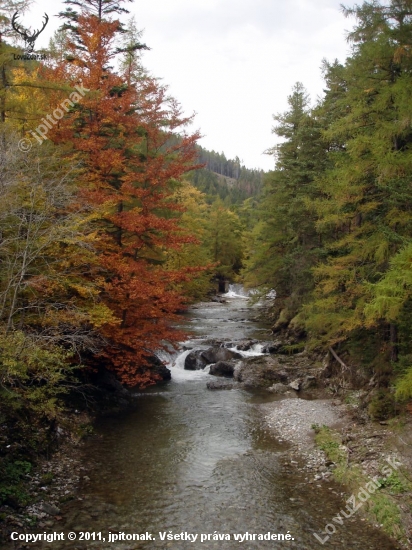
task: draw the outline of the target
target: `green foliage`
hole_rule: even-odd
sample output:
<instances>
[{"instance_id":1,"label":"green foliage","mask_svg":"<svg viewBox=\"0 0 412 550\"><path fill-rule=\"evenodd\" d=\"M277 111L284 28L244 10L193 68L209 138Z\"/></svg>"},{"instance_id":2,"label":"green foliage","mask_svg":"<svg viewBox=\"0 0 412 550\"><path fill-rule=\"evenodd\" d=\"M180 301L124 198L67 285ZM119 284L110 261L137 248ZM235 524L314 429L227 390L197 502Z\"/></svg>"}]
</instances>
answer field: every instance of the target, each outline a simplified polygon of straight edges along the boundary
<instances>
[{"instance_id":1,"label":"green foliage","mask_svg":"<svg viewBox=\"0 0 412 550\"><path fill-rule=\"evenodd\" d=\"M396 382L395 391L395 396L397 400L402 401L406 401L412 399L412 367L408 367L410 368L401 376L400 376Z\"/></svg>"},{"instance_id":2,"label":"green foliage","mask_svg":"<svg viewBox=\"0 0 412 550\"><path fill-rule=\"evenodd\" d=\"M317 263L319 242L315 229L315 220L312 212L308 209L307 201L316 192L313 183L314 178L322 168L326 160L325 146L320 135L318 123L310 114L308 96L302 84L297 83L288 99L289 111L273 117L278 124L272 131L285 140L269 151L276 157L276 169L265 177L261 203L257 210L257 221L249 239L250 252L245 264L244 276L248 286L261 287L268 290L274 288L277 294L276 305L279 315L283 309L284 323L288 323L299 311L303 302L313 287L312 267Z\"/></svg>"},{"instance_id":3,"label":"green foliage","mask_svg":"<svg viewBox=\"0 0 412 550\"><path fill-rule=\"evenodd\" d=\"M218 153L214 151L209 151L199 146L197 147L199 164L205 164L205 168L194 172L191 174L193 184L208 195L212 195L213 201L217 194L223 200L229 198L229 205L239 204L249 197L258 195L261 191L263 170L249 169L242 165L240 160L237 156L234 160L227 159L224 153Z\"/></svg>"},{"instance_id":4,"label":"green foliage","mask_svg":"<svg viewBox=\"0 0 412 550\"><path fill-rule=\"evenodd\" d=\"M380 490L385 488L389 489L391 494L397 494L404 493L410 490L411 486L409 482L402 476L397 471L393 471L390 475L384 478L379 478L378 482L380 485Z\"/></svg>"},{"instance_id":5,"label":"green foliage","mask_svg":"<svg viewBox=\"0 0 412 550\"><path fill-rule=\"evenodd\" d=\"M28 503L28 495L25 488L24 478L30 473L32 466L31 462L21 460L11 461L7 460L0 462L0 504L6 503L11 501L17 505L22 506Z\"/></svg>"},{"instance_id":6,"label":"green foliage","mask_svg":"<svg viewBox=\"0 0 412 550\"><path fill-rule=\"evenodd\" d=\"M217 262L216 273L220 277L232 280L239 271L242 266L243 251L242 226L238 215L224 205L218 197L210 207L208 221L208 242L213 262Z\"/></svg>"},{"instance_id":7,"label":"green foliage","mask_svg":"<svg viewBox=\"0 0 412 550\"><path fill-rule=\"evenodd\" d=\"M375 420L385 420L394 415L395 413L395 407L394 396L386 390L382 389L372 398L368 405L368 413L371 418Z\"/></svg>"},{"instance_id":8,"label":"green foliage","mask_svg":"<svg viewBox=\"0 0 412 550\"><path fill-rule=\"evenodd\" d=\"M51 484L54 478L54 474L51 472L47 472L41 476L41 483L44 485L46 485Z\"/></svg>"},{"instance_id":9,"label":"green foliage","mask_svg":"<svg viewBox=\"0 0 412 550\"><path fill-rule=\"evenodd\" d=\"M410 200L409 181L411 154L408 144L412 141L411 127L400 122L410 115L410 59L400 51L405 45L404 24L401 3L393 3L386 9L384 18L378 6L366 3L346 12L357 17L358 26L352 35L353 53L344 67L336 65L326 67L328 87L321 110L331 111L324 134L333 146L329 155L332 161L330 167L316 179L320 197L312 203L318 218L316 225L325 247L326 257L315 269L316 287L313 298L305 307L305 323L310 333L323 343L332 343L349 339L355 331L365 327L369 329L383 318L389 323L396 320L401 307L408 297L407 247L400 251L411 236L412 222L408 205ZM392 344L392 359L397 354Z\"/></svg>"},{"instance_id":10,"label":"green foliage","mask_svg":"<svg viewBox=\"0 0 412 550\"><path fill-rule=\"evenodd\" d=\"M37 338L19 331L9 333L3 332L0 336L0 380L2 400L6 402L13 408L19 408L23 405L38 413L53 417L56 413L56 401L57 395L65 391L64 383L68 380L69 374L72 370L69 360L72 354L59 346L46 344Z\"/></svg>"},{"instance_id":11,"label":"green foliage","mask_svg":"<svg viewBox=\"0 0 412 550\"><path fill-rule=\"evenodd\" d=\"M399 508L393 500L385 494L377 492L371 496L371 502L368 507L370 511L373 515L373 519L377 521L379 525L382 525L382 530L395 539L402 540L404 536Z\"/></svg>"},{"instance_id":12,"label":"green foliage","mask_svg":"<svg viewBox=\"0 0 412 550\"><path fill-rule=\"evenodd\" d=\"M324 425L320 427L316 424L314 428L315 432L315 439L316 443L320 449L324 451L330 460L334 462L337 466L341 465L346 464L347 460L345 451L341 447L339 435L334 432Z\"/></svg>"},{"instance_id":13,"label":"green foliage","mask_svg":"<svg viewBox=\"0 0 412 550\"><path fill-rule=\"evenodd\" d=\"M390 385L399 372L403 378L398 383L397 398L407 399L411 395L409 375L397 368L398 360L412 354L411 322L412 310L412 213L410 207L412 196L410 182L412 170L412 58L410 54L412 39L409 2L392 0L385 5L367 1L343 12L356 18L355 27L349 37L353 50L344 64L323 62L325 85L324 95L312 109L303 85L297 83L288 99L289 107L285 113L276 115L274 131L283 141L268 151L275 156L276 168L266 176L260 203L256 209L256 223L248 228L244 276L247 284L265 291L274 288L277 294L273 313L276 318L275 330L289 326L305 330L309 338L309 347L318 349L338 345L349 354L351 362L361 367L368 374L378 374L383 385ZM371 416L382 417L394 410L389 399L377 398L371 406Z\"/></svg>"},{"instance_id":14,"label":"green foliage","mask_svg":"<svg viewBox=\"0 0 412 550\"><path fill-rule=\"evenodd\" d=\"M378 479L381 486L379 490L370 495L370 499L365 504L365 509L373 522L382 525L382 529L390 536L405 542L400 511L397 501L391 496L403 493L410 489L410 484L399 472L394 472L385 479ZM316 443L336 465L333 475L336 480L347 485L353 495L357 495L360 489L365 487L370 481L357 465L352 465L348 462L345 451L339 443L340 439L339 434L325 426L314 425Z\"/></svg>"},{"instance_id":15,"label":"green foliage","mask_svg":"<svg viewBox=\"0 0 412 550\"><path fill-rule=\"evenodd\" d=\"M179 206L184 208L184 212L180 213L179 226L188 236L188 242L180 248L167 250L165 253L167 260L166 264L169 269L176 270L186 269L189 277L178 286L188 300L193 301L204 299L212 288L213 260L208 242L209 236L209 208L206 202L205 195L187 181L183 181L181 185L175 190L174 199ZM203 269L199 271L200 265Z\"/></svg>"},{"instance_id":16,"label":"green foliage","mask_svg":"<svg viewBox=\"0 0 412 550\"><path fill-rule=\"evenodd\" d=\"M75 203L77 190L74 180L79 171L67 162L62 151L48 143L35 147L28 153L19 152L16 135L4 130L0 147L1 172L0 177L0 188L3 199L0 206L0 230L2 237L0 244L0 376L1 398L10 410L30 410L40 416L54 417L58 408L58 398L73 382L73 373L80 353L96 349L98 341L94 328L110 319L110 312L99 303L98 277L84 277L84 273L92 273L94 260L93 239L89 224L89 213L81 211Z\"/></svg>"}]
</instances>

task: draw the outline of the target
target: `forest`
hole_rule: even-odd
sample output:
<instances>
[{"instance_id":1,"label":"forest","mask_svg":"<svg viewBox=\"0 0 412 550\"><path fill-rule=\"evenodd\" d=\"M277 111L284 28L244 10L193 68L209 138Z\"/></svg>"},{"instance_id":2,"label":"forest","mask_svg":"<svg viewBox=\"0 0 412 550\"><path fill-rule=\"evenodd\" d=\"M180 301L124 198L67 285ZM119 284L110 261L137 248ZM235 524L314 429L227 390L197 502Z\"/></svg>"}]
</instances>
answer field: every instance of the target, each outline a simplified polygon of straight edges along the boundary
<instances>
[{"instance_id":1,"label":"forest","mask_svg":"<svg viewBox=\"0 0 412 550\"><path fill-rule=\"evenodd\" d=\"M266 176L257 220L248 238L248 256L245 262L245 278L249 285L263 290L276 289L274 332L288 328L303 334L311 348L338 350L359 375L378 380L381 390L374 404L377 418L393 414L397 403L412 398L411 298L412 226L411 150L412 136L411 116L412 96L412 2L395 0L386 5L370 1L343 11L345 16L355 18L356 24L348 38L352 51L345 63L323 60L324 94L313 107L302 83L296 83L288 99L289 110L274 116L274 133L284 140L270 150L276 160L276 169Z\"/></svg>"},{"instance_id":2,"label":"forest","mask_svg":"<svg viewBox=\"0 0 412 550\"><path fill-rule=\"evenodd\" d=\"M192 119L168 92L167 87L144 67L142 35L133 19L125 26L117 19L126 12L123 0L84 0L66 0L60 29L52 38L44 61L18 59L23 50L12 42L10 22L14 12L27 6L27 0L8 0L0 3L0 133L0 413L3 424L36 418L50 426L63 413L72 396L109 371L125 386L144 388L161 380L154 358L157 352L184 339L176 323L187 305L215 293L218 281L241 282L265 295L274 288L277 294L270 311L274 332L294 333L315 352L331 350L365 378L378 378L380 391L375 404L377 418L393 415L397 404L412 400L412 346L411 341L412 287L412 1L392 0L385 5L373 0L343 11L356 22L349 38L351 53L345 62L323 60L324 94L313 105L302 83L296 82L288 99L288 111L274 115L277 144L266 151L275 159L275 169L267 174L197 145L200 135L189 130Z\"/></svg>"},{"instance_id":3,"label":"forest","mask_svg":"<svg viewBox=\"0 0 412 550\"><path fill-rule=\"evenodd\" d=\"M234 280L242 267L243 245L241 211L242 199L254 195L261 184L262 172L248 170L238 162L209 152L196 145L199 135L188 130L193 118L184 116L180 104L168 95L167 88L141 65L141 52L146 49L133 18L125 28L115 16L125 12L123 2L91 0L80 10L76 1L67 0L67 10L61 14L62 26L51 40L45 62L23 59L22 50L12 44L10 20L16 9L24 9L25 3L12 1L2 4L1 79L0 99L1 125L0 288L1 305L0 324L2 414L7 418L21 411L52 419L64 409L62 396L84 390L85 380L110 370L126 386L144 387L162 379L156 367L156 352L182 340L183 334L175 327L178 316L187 304L213 293L218 280ZM217 173L204 167L215 157L220 160Z\"/></svg>"}]
</instances>

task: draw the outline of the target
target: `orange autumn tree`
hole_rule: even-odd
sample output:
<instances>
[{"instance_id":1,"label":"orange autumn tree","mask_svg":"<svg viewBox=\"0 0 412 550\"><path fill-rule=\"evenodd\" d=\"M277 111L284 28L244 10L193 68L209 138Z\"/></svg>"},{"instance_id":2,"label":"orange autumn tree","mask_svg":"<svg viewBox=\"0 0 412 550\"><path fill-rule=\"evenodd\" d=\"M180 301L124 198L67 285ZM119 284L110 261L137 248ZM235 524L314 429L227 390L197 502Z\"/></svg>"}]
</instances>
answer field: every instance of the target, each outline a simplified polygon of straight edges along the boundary
<instances>
[{"instance_id":1,"label":"orange autumn tree","mask_svg":"<svg viewBox=\"0 0 412 550\"><path fill-rule=\"evenodd\" d=\"M115 72L110 66L116 53L116 34L119 28L119 21L106 21L93 14L84 12L76 18L76 40L68 43L70 63L59 63L45 71L49 79L69 82L88 90L82 98L74 99L57 125L50 130L50 138L57 143L71 143L76 155L80 154L84 170L80 184L82 199L95 214L96 248L100 273L104 278L99 299L115 314L116 322L105 323L99 330L108 343L97 359L115 372L125 384L143 386L154 382L156 375L147 368L155 351L182 338L182 334L171 324L184 303L184 298L175 291L176 283L191 276L190 270L170 271L165 268L165 250L181 247L194 239L179 228L177 212L181 209L171 197L181 176L194 168L196 133L189 135L183 130L192 120L182 116L179 104L166 96L166 88L141 70L137 79Z\"/></svg>"}]
</instances>

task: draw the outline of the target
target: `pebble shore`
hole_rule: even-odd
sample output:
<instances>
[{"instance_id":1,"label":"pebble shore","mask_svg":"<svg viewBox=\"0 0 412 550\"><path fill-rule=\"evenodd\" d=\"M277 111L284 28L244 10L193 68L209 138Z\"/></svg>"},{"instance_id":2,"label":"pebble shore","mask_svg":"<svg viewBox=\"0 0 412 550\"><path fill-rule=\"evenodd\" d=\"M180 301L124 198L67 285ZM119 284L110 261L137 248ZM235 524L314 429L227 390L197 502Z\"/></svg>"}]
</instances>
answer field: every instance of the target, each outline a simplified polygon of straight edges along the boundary
<instances>
[{"instance_id":1,"label":"pebble shore","mask_svg":"<svg viewBox=\"0 0 412 550\"><path fill-rule=\"evenodd\" d=\"M330 477L332 465L326 466L327 462L324 452L315 447L313 425L326 426L333 428L338 428L342 425L346 407L331 399L325 399L309 400L297 398L287 398L264 406L265 412L264 420L266 425L279 441L289 443L291 447L290 452L293 457L301 460L303 470L312 471L317 471L313 481Z\"/></svg>"}]
</instances>

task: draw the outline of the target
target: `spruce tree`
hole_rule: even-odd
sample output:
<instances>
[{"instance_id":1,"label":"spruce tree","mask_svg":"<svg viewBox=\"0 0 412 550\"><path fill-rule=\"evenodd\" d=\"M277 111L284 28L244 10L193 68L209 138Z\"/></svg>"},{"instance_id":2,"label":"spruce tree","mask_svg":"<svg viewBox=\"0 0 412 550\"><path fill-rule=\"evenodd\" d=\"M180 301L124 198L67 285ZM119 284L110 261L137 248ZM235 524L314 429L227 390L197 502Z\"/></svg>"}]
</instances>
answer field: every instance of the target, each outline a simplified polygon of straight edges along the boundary
<instances>
[{"instance_id":1,"label":"spruce tree","mask_svg":"<svg viewBox=\"0 0 412 550\"><path fill-rule=\"evenodd\" d=\"M330 344L358 339L365 349L365 342L372 339L379 348L381 358L396 360L397 353L397 321L376 308L373 316L370 303L374 303L375 288L391 264L392 259L410 238L412 229L410 177L412 132L410 127L412 90L410 49L411 40L410 1L393 1L387 6L368 2L344 12L357 18L357 25L350 36L353 46L352 54L339 75L344 86L334 104L338 117L330 122L326 135L329 141L340 144L333 154L333 166L317 184L323 193L316 204L318 230L325 232L328 259L315 269L317 284L315 298L306 309L308 330L322 342ZM383 288L381 283L376 289Z\"/></svg>"},{"instance_id":2,"label":"spruce tree","mask_svg":"<svg viewBox=\"0 0 412 550\"><path fill-rule=\"evenodd\" d=\"M316 119L311 114L308 94L301 83L297 83L288 99L289 110L273 117L277 123L273 131L279 137L284 138L283 142L268 151L275 156L276 164L275 170L267 175L262 198L261 207L258 213L259 219L252 236L252 250L246 263L246 280L250 286L260 287L264 293L273 288L277 290L276 306L279 319L278 327L287 324L298 313L304 298L314 285L310 270L317 260L319 243L315 228L315 218L313 212L308 209L307 202L315 191L313 184L314 177L322 170L326 159L326 154Z\"/></svg>"}]
</instances>

